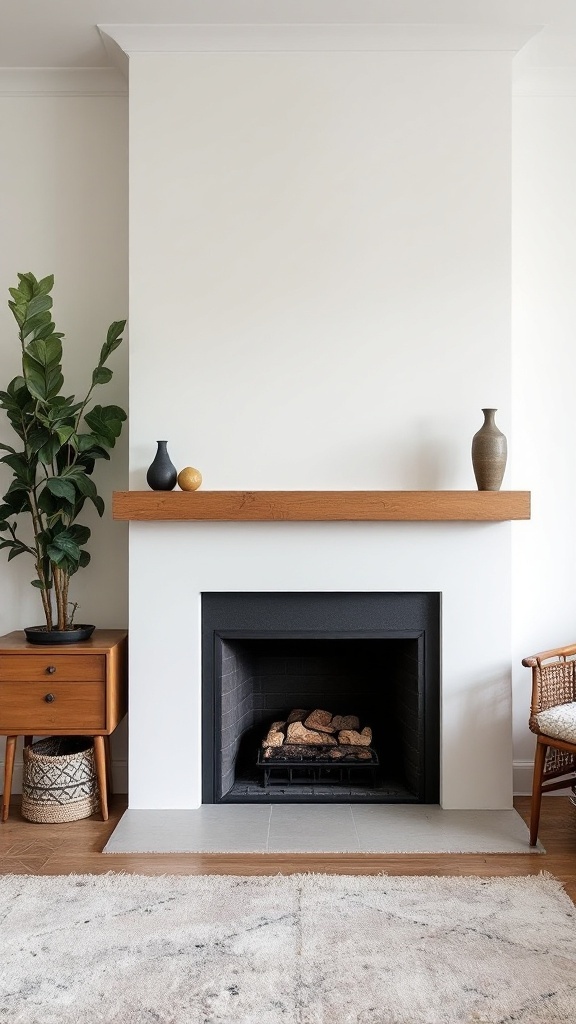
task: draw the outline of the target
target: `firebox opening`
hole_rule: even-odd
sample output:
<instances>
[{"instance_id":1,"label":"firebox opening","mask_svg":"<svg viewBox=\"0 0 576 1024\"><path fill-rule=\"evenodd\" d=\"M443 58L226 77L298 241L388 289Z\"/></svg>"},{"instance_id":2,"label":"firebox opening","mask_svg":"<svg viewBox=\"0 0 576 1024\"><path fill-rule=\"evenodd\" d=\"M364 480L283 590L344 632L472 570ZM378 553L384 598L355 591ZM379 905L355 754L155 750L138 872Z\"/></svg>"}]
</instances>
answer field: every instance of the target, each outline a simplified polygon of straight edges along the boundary
<instances>
[{"instance_id":1,"label":"firebox opening","mask_svg":"<svg viewBox=\"0 0 576 1024\"><path fill-rule=\"evenodd\" d=\"M355 803L439 803L440 789L440 593L285 593L215 593L202 595L202 761L203 803ZM272 729L274 744L286 744L280 756L266 754ZM322 738L309 734L315 724ZM315 752L304 745L314 740ZM302 723L295 728L292 721L300 717Z\"/></svg>"},{"instance_id":2,"label":"firebox opening","mask_svg":"<svg viewBox=\"0 0 576 1024\"><path fill-rule=\"evenodd\" d=\"M326 628L321 615L305 618L316 598L325 597L334 612L336 598L351 600L397 597L404 606L407 597L426 598L440 595L268 595L268 609L263 609L266 629L206 629L204 718L204 802L434 802L438 800L438 634L426 620L420 628L390 629L384 620L380 628ZM298 597L303 598L303 607L295 617L288 614L282 625L295 625L302 615L308 628L278 629L274 598L288 599L288 613ZM237 595L203 595L207 598L223 597L225 606ZM246 595L248 604L264 600L265 595Z\"/></svg>"},{"instance_id":3,"label":"firebox opening","mask_svg":"<svg viewBox=\"0 0 576 1024\"><path fill-rule=\"evenodd\" d=\"M265 767L258 764L263 739L273 722L286 722L293 709L325 710L339 716L356 716L361 728L370 728L373 736L372 748L378 753L378 765L341 775L340 766L332 766L333 781L327 765L321 778L311 765L302 764L300 771L282 773L280 765L271 766L276 773L267 784L274 786L273 798L381 798L409 801L419 799L422 777L419 751L422 744L422 717L419 712L418 640L346 639L288 639L227 641L222 640L223 727L222 734L222 797L233 801L265 795ZM303 778L308 769L310 780Z\"/></svg>"}]
</instances>

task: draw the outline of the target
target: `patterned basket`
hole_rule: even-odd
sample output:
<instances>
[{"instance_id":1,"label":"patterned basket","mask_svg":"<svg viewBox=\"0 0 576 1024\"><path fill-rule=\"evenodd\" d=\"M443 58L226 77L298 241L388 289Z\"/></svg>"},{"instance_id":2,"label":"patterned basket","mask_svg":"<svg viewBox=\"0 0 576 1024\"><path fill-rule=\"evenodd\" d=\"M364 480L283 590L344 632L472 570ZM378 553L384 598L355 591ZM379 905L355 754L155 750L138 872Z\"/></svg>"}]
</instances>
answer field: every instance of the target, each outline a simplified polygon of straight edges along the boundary
<instances>
[{"instance_id":1,"label":"patterned basket","mask_svg":"<svg viewBox=\"0 0 576 1024\"><path fill-rule=\"evenodd\" d=\"M92 741L84 737L48 737L24 748L24 770L23 775L22 816L29 821L40 823L56 823L73 821L90 816L98 810L100 805Z\"/></svg>"}]
</instances>

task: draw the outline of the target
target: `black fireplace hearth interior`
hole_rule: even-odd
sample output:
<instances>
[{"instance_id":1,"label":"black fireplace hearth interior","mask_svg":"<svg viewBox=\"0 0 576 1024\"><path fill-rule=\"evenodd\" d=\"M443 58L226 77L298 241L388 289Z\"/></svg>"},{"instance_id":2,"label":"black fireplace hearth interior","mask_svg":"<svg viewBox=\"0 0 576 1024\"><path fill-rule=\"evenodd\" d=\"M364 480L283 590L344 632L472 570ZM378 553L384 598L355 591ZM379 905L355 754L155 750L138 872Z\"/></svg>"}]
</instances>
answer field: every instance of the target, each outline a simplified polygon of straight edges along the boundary
<instances>
[{"instance_id":1,"label":"black fireplace hearth interior","mask_svg":"<svg viewBox=\"0 0 576 1024\"><path fill-rule=\"evenodd\" d=\"M385 593L211 593L202 595L203 763L203 802L439 802L439 739L440 595L436 593ZM354 715L372 730L376 765L367 771L333 768L267 773L262 768L262 741L272 722L284 722L292 709L327 710L336 715Z\"/></svg>"}]
</instances>

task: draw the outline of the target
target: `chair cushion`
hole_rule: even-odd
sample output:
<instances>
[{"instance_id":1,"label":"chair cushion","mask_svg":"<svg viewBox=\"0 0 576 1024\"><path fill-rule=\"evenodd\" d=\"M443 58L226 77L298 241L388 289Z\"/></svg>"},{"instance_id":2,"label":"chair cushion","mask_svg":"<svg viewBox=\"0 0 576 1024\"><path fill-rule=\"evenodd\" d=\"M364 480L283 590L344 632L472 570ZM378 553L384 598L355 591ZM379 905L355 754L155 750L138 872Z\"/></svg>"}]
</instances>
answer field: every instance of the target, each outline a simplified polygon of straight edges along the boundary
<instances>
[{"instance_id":1,"label":"chair cushion","mask_svg":"<svg viewBox=\"0 0 576 1024\"><path fill-rule=\"evenodd\" d=\"M545 735L571 743L576 744L576 702L571 702L548 709L535 716L539 730Z\"/></svg>"}]
</instances>

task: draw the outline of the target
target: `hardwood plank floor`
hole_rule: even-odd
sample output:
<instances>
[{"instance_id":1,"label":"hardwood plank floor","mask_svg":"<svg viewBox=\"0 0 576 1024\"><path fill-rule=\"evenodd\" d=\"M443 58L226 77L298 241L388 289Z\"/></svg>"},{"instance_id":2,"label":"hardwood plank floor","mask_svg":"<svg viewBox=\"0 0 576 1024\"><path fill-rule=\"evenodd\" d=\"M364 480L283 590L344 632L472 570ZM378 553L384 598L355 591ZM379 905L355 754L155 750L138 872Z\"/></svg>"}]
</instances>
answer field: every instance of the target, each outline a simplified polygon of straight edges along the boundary
<instances>
[{"instance_id":1,"label":"hardwood plank floor","mask_svg":"<svg viewBox=\"0 0 576 1024\"><path fill-rule=\"evenodd\" d=\"M392 874L471 875L492 876L525 875L548 871L562 882L571 898L576 902L576 810L566 797L548 797L543 800L540 838L547 851L545 855L486 854L446 855L429 854L381 855L262 854L258 855L182 854L104 855L100 852L126 806L126 797L113 797L109 821L103 822L96 816L76 822L57 825L43 825L26 822L20 817L18 797L13 803L9 820L0 826L0 874L36 874L103 873L111 871L147 874L205 874L218 873L251 875L316 871L330 873L353 874L387 873ZM515 799L517 809L527 821L529 812L529 797Z\"/></svg>"}]
</instances>

